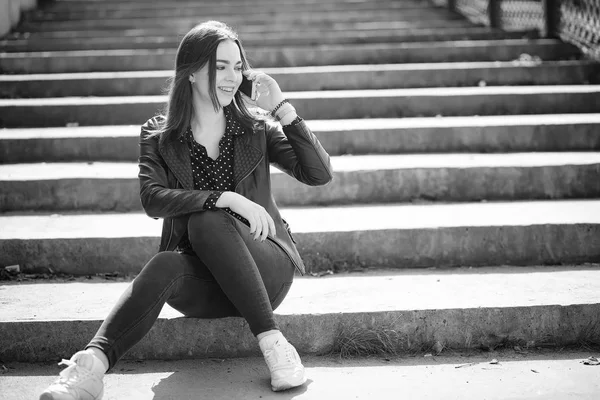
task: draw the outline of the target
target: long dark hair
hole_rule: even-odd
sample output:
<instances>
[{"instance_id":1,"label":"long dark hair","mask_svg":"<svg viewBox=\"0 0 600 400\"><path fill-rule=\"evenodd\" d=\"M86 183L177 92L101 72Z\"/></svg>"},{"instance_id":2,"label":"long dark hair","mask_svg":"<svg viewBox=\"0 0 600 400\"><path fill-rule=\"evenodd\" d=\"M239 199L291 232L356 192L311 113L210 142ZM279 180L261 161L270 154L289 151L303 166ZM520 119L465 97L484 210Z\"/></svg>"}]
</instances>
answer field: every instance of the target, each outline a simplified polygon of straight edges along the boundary
<instances>
[{"instance_id":1,"label":"long dark hair","mask_svg":"<svg viewBox=\"0 0 600 400\"><path fill-rule=\"evenodd\" d=\"M184 132L189 125L193 110L192 95L192 90L189 80L189 76L208 63L209 93L216 112L221 108L216 91L216 53L218 45L223 41L230 40L236 43L240 51L243 72L250 68L244 49L235 31L224 23L217 21L207 21L196 26L189 31L182 40L177 51L174 76L169 79L168 90L168 99L162 114L158 120L159 124L150 136L167 135ZM231 111L233 115L244 127L252 129L260 118L259 114L252 113L246 106L242 100L241 94L238 90L234 96L234 101L226 107Z\"/></svg>"}]
</instances>

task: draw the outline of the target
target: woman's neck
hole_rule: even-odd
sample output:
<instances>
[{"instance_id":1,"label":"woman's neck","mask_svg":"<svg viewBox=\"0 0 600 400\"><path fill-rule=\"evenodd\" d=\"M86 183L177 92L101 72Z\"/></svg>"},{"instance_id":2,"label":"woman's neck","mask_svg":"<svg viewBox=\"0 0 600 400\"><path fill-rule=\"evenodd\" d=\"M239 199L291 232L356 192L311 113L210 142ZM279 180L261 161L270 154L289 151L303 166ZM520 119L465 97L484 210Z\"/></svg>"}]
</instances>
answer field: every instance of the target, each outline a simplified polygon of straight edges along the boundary
<instances>
[{"instance_id":1,"label":"woman's neck","mask_svg":"<svg viewBox=\"0 0 600 400\"><path fill-rule=\"evenodd\" d=\"M215 128L223 124L224 119L224 111L223 106L216 112L212 103L208 104L201 104L198 102L194 101L194 108L190 123L195 136L217 134L221 133Z\"/></svg>"}]
</instances>

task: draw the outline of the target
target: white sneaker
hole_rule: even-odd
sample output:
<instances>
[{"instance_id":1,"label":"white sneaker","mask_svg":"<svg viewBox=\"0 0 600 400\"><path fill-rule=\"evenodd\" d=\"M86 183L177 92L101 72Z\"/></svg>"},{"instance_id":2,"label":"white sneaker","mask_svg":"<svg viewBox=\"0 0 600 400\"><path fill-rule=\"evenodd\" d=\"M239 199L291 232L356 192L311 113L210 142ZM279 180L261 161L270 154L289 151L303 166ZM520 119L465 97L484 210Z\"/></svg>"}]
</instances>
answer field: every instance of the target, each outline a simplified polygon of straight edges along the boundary
<instances>
[{"instance_id":1,"label":"white sneaker","mask_svg":"<svg viewBox=\"0 0 600 400\"><path fill-rule=\"evenodd\" d=\"M261 347L263 354L271 375L271 385L273 391L281 391L302 385L306 382L305 371L298 354L295 348L279 333L273 343L264 343ZM270 336L264 339L271 339Z\"/></svg>"},{"instance_id":2,"label":"white sneaker","mask_svg":"<svg viewBox=\"0 0 600 400\"><path fill-rule=\"evenodd\" d=\"M67 368L60 372L59 378L42 393L39 400L99 400L103 397L104 386L102 380L104 373L104 366L100 360L91 353L85 351L81 351L72 356L70 360L62 360L58 365L67 365Z\"/></svg>"}]
</instances>

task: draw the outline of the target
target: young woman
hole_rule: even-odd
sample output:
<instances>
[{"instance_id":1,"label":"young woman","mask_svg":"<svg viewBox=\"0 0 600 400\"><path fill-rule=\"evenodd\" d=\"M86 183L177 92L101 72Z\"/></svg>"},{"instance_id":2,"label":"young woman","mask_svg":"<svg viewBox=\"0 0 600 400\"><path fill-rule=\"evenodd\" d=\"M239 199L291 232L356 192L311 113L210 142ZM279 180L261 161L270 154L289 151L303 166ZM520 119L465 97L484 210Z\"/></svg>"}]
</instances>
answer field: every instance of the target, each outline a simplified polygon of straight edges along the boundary
<instances>
[{"instance_id":1,"label":"young woman","mask_svg":"<svg viewBox=\"0 0 600 400\"><path fill-rule=\"evenodd\" d=\"M150 260L121 297L86 349L61 362L68 366L41 396L41 400L101 399L103 392L102 377L120 358L151 329L165 302L188 317L213 318L240 316L246 319L270 370L272 390L277 391L302 385L306 381L304 368L296 351L279 330L272 312L283 300L291 286L295 270L304 273L304 267L286 223L281 217L271 193L269 168L272 164L307 185L324 185L332 180L332 171L328 154L282 93L276 81L265 73L250 70L243 48L235 33L223 23L209 21L194 28L184 37L177 52L174 78L171 83L165 115L152 118L141 127L139 174L141 202L149 217L164 219L159 253ZM243 74L257 86L258 98L254 102L238 91ZM272 121L248 110L247 102L270 112L277 121Z\"/></svg>"}]
</instances>

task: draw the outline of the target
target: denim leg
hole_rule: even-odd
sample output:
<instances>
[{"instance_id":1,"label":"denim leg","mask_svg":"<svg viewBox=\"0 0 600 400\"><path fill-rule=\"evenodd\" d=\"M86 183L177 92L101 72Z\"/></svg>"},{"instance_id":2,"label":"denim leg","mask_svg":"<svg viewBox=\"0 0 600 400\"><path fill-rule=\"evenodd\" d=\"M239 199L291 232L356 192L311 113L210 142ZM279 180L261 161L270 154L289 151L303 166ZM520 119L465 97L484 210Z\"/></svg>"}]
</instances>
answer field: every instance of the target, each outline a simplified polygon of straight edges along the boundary
<instances>
[{"instance_id":1,"label":"denim leg","mask_svg":"<svg viewBox=\"0 0 600 400\"><path fill-rule=\"evenodd\" d=\"M196 317L216 318L240 315L225 295L208 270L196 256L174 252L160 252L151 259L122 295L105 320L92 340L86 347L97 347L107 355L111 369L123 355L146 335L158 317L166 301L186 315L186 308L192 308ZM182 297L187 304L181 304Z\"/></svg>"},{"instance_id":2,"label":"denim leg","mask_svg":"<svg viewBox=\"0 0 600 400\"><path fill-rule=\"evenodd\" d=\"M86 347L100 348L109 358L109 370L132 347L148 333L166 302L187 317L214 318L245 316L254 335L276 328L272 311L282 302L292 283L294 271L293 263L277 245L269 240L262 242L253 240L247 226L223 211L207 211L193 215L188 226L192 243L204 255L203 260L194 254L171 252L160 252L150 260L122 295L105 320L94 337ZM206 241L202 237L210 237Z\"/></svg>"},{"instance_id":3,"label":"denim leg","mask_svg":"<svg viewBox=\"0 0 600 400\"><path fill-rule=\"evenodd\" d=\"M222 210L198 212L191 215L188 224L188 235L194 251L210 271L224 292L239 312L247 321L251 330L254 335L277 328L272 310L279 305L289 290L294 274L294 265L284 251L272 241L267 239L263 242L253 239L248 226Z\"/></svg>"}]
</instances>

